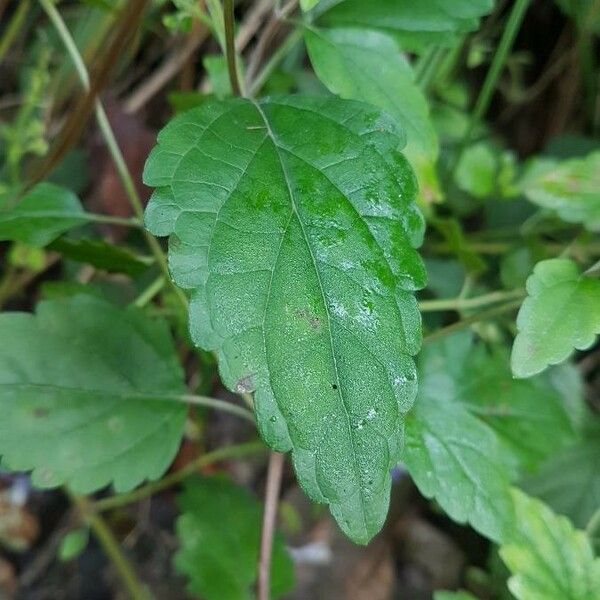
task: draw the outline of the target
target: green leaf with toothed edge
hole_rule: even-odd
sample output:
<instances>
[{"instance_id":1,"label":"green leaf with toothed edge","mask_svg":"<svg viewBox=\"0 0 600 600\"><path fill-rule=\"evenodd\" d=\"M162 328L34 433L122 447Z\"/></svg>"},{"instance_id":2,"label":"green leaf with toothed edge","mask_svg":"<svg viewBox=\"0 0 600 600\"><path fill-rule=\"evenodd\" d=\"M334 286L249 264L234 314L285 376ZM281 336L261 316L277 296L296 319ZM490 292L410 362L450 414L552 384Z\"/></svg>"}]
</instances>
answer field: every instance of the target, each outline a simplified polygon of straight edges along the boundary
<instances>
[{"instance_id":1,"label":"green leaf with toothed edge","mask_svg":"<svg viewBox=\"0 0 600 600\"><path fill-rule=\"evenodd\" d=\"M424 267L415 249L422 242L423 220L414 202L416 181L406 160L398 150L403 139L394 122L377 110L358 102L298 96L252 101L243 98L209 103L178 116L162 131L145 167L144 182L156 188L146 212L146 227L156 235L170 235L169 264L176 284L194 291L190 307L190 330L196 345L218 352L221 376L229 389L255 393L255 408L261 433L269 445L279 451L291 450L298 479L312 499L327 503L342 529L356 542L366 543L381 527L388 510L391 468L398 461L404 417L416 394L416 375L413 359L421 340L420 318L413 292L425 284Z\"/></svg>"},{"instance_id":2,"label":"green leaf with toothed edge","mask_svg":"<svg viewBox=\"0 0 600 600\"><path fill-rule=\"evenodd\" d=\"M509 590L519 600L600 600L600 558L595 557L589 538L584 531L576 530L568 519L554 514L550 508L541 502L528 496L514 488L512 492L516 515L516 529L509 542L500 548L500 556L512 573L508 583Z\"/></svg>"},{"instance_id":3,"label":"green leaf with toothed edge","mask_svg":"<svg viewBox=\"0 0 600 600\"><path fill-rule=\"evenodd\" d=\"M517 377L528 377L542 371L549 365L557 364L565 360L575 349L584 350L593 345L600 330L600 279L582 275L573 260L559 258L542 261L536 264L533 273L527 280L526 286L528 294L519 311L517 319L518 333L514 341L511 358L512 373Z\"/></svg>"},{"instance_id":4,"label":"green leaf with toothed edge","mask_svg":"<svg viewBox=\"0 0 600 600\"><path fill-rule=\"evenodd\" d=\"M324 11L320 21L328 25L371 28L391 33L398 39L405 50L420 52L430 49L434 44L449 45L455 44L462 34L476 29L480 18L490 12L494 6L494 0L421 0L417 3L413 0L378 0L374 3L363 0L325 0L322 7Z\"/></svg>"},{"instance_id":5,"label":"green leaf with toothed edge","mask_svg":"<svg viewBox=\"0 0 600 600\"><path fill-rule=\"evenodd\" d=\"M195 477L186 483L177 500L181 513L176 522L176 530L180 548L174 558L175 568L189 579L188 588L205 600L250 600L257 597L253 590L257 577L263 508L254 496L247 490L222 477ZM270 597L274 600L290 590L294 584L293 564L285 549L282 537L275 531L273 546L270 582Z\"/></svg>"},{"instance_id":6,"label":"green leaf with toothed edge","mask_svg":"<svg viewBox=\"0 0 600 600\"><path fill-rule=\"evenodd\" d=\"M66 484L75 492L90 493L112 483L118 492L130 490L147 479L158 479L170 464L179 446L186 414L186 406L167 398L185 393L182 374L165 322L149 319L138 309L121 309L95 297L81 296L39 303L36 314L9 312L0 315L0 339L9 342L0 344L0 459L3 467L21 471L32 470L32 482L39 487L51 487Z\"/></svg>"}]
</instances>

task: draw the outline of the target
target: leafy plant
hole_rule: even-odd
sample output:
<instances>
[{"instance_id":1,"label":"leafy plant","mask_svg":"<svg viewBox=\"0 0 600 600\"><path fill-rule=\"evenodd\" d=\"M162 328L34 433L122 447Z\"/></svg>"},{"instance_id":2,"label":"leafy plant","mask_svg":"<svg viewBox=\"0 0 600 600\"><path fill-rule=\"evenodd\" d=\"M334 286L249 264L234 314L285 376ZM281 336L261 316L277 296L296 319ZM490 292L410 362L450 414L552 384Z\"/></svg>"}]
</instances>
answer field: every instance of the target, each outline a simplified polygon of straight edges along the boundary
<instances>
[{"instance_id":1,"label":"leafy plant","mask_svg":"<svg viewBox=\"0 0 600 600\"><path fill-rule=\"evenodd\" d=\"M15 36L35 57L24 81L12 84L24 94L11 122L0 127L0 239L3 243L0 313L0 459L7 473L25 472L38 489L61 487L83 522L61 536L59 558L72 562L89 551L88 530L102 545L132 599L149 595L104 515L182 484L173 506L178 549L171 552L175 571L185 576L189 592L211 600L281 597L294 587L292 559L276 526L280 488L298 483L312 502L325 504L344 534L357 544L368 544L384 527L396 478L410 477L414 514L430 515L452 535L462 536L439 512L484 539L477 547L503 559L484 573L485 556L450 590L428 590L438 600L485 598L592 600L600 598L600 560L595 554L600 524L600 419L598 415L597 336L600 332L600 195L594 3L558 1L554 19L574 18L577 42L566 58L581 61L582 117L573 120L584 136L523 145L503 127L567 67L550 65L531 89L522 89L523 55L512 46L532 4L527 0L496 5L490 0L307 0L234 6L232 0L156 2L145 14L142 3L95 2L90 12L41 0L29 23L22 9L15 9L0 39L0 53L17 52ZM91 182L82 177L81 153L69 155L93 113L98 134L89 136ZM98 94L111 79L118 78L124 102L105 107ZM225 462L268 451L268 462L258 460L242 475ZM39 21L52 42L40 50L39 33L31 41L27 27ZM147 126L165 121L147 158ZM131 115L147 103L152 116L143 125ZM285 502L286 513L300 530L304 520ZM76 81L86 94L66 102ZM171 52L157 67L161 43ZM247 486L261 493L264 479L264 508ZM157 93L177 73L171 92ZM223 412L221 434L212 411ZM288 451L294 472L284 468ZM178 114L166 119L169 103ZM99 136L108 152L97 151Z\"/></svg>"}]
</instances>

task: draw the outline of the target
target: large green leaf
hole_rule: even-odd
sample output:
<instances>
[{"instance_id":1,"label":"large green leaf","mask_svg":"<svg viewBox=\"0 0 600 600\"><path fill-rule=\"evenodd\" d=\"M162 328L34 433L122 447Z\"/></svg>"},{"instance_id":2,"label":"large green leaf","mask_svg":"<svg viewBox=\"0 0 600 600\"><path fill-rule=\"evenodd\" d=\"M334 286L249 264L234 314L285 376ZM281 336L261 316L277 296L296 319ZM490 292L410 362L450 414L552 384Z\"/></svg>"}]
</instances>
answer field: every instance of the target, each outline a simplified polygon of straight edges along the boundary
<instances>
[{"instance_id":1,"label":"large green leaf","mask_svg":"<svg viewBox=\"0 0 600 600\"><path fill-rule=\"evenodd\" d=\"M491 11L494 4L493 0L421 0L417 3L413 0L378 0L374 2L366 2L362 0L343 0L339 2L334 1L332 8L323 14L322 22L334 25L374 28L393 33L401 42L404 48L413 51L422 51L434 44L453 44L460 34L476 29L479 18Z\"/></svg>"},{"instance_id":2,"label":"large green leaf","mask_svg":"<svg viewBox=\"0 0 600 600\"><path fill-rule=\"evenodd\" d=\"M0 454L3 466L16 470L33 470L32 478L35 484L45 488L67 483L76 492L91 492L113 482L116 490L123 491L133 488L147 478L158 478L169 465L178 447L186 414L185 406L166 398L184 392L183 377L165 324L159 321L151 321L136 309L123 310L90 296L79 296L69 299L41 302L35 315L24 313L3 313L0 318L0 404L3 413L0 422Z\"/></svg>"},{"instance_id":3,"label":"large green leaf","mask_svg":"<svg viewBox=\"0 0 600 600\"><path fill-rule=\"evenodd\" d=\"M564 517L557 516L544 504L527 496L518 490L513 490L513 496L515 505L517 529L513 540L500 549L500 555L513 574L508 583L510 590L518 600L598 600L600 596L600 559L594 557L590 542L585 533L574 529L572 524Z\"/></svg>"},{"instance_id":4,"label":"large green leaf","mask_svg":"<svg viewBox=\"0 0 600 600\"><path fill-rule=\"evenodd\" d=\"M419 370L421 385L415 406L407 417L404 462L420 491L427 497L434 498L453 519L461 523L469 523L480 532L495 540L504 539L512 529L512 504L509 493L509 477L513 462L513 456L499 441L493 430L472 415L463 403L460 380L464 371L468 371L470 348L469 336L456 336L434 343L426 347L420 357Z\"/></svg>"},{"instance_id":5,"label":"large green leaf","mask_svg":"<svg viewBox=\"0 0 600 600\"><path fill-rule=\"evenodd\" d=\"M320 80L334 93L343 98L368 102L388 112L406 130L407 144L404 152L415 170L419 181L419 188L424 198L430 200L438 194L434 167L438 153L437 137L429 116L427 101L415 81L411 66L401 53L394 39L378 31L355 29L322 29L310 28L305 31L305 39L312 64Z\"/></svg>"},{"instance_id":6,"label":"large green leaf","mask_svg":"<svg viewBox=\"0 0 600 600\"><path fill-rule=\"evenodd\" d=\"M242 98L209 103L179 116L163 130L145 168L145 183L156 188L146 212L147 227L156 235L170 235L169 262L176 284L194 291L190 309L191 333L198 346L218 351L221 375L229 389L254 393L259 428L267 443L279 451L291 450L300 483L314 500L329 503L332 513L351 538L365 543L380 529L387 511L390 486L389 468L398 460L404 412L411 406L417 388L413 356L420 346L420 319L413 291L424 285L424 267L414 248L422 242L423 220L414 203L415 181L407 162L397 150L401 139L395 122L364 104L331 98L289 97L254 102Z\"/></svg>"},{"instance_id":7,"label":"large green leaf","mask_svg":"<svg viewBox=\"0 0 600 600\"><path fill-rule=\"evenodd\" d=\"M86 221L85 213L76 195L68 189L49 183L41 183L30 190L15 206L0 210L0 240L18 241L35 246L42 246L51 242L64 232L80 225Z\"/></svg>"},{"instance_id":8,"label":"large green leaf","mask_svg":"<svg viewBox=\"0 0 600 600\"><path fill-rule=\"evenodd\" d=\"M600 151L595 151L582 158L574 158L562 161L546 158L533 159L523 177L518 184L519 188L531 202L557 212L562 219L568 222L580 223L592 231L600 231Z\"/></svg>"},{"instance_id":9,"label":"large green leaf","mask_svg":"<svg viewBox=\"0 0 600 600\"><path fill-rule=\"evenodd\" d=\"M518 334L515 339L512 351L511 364L514 375L518 377L528 377L542 371L549 365L558 364L567 358L574 349L583 350L591 346L600 330L600 280L580 274L577 265L569 259L552 259L540 262L535 266L533 274L527 279L527 288L528 296L521 307L517 319Z\"/></svg>"},{"instance_id":10,"label":"large green leaf","mask_svg":"<svg viewBox=\"0 0 600 600\"><path fill-rule=\"evenodd\" d=\"M177 569L188 577L190 591L207 600L250 600L255 597L252 589L257 577L262 511L260 504L248 491L220 477L199 478L190 481L178 498L178 504L182 512L176 523L176 530L181 547L174 560ZM293 567L280 536L275 535L271 569L271 597L276 598L293 588Z\"/></svg>"},{"instance_id":11,"label":"large green leaf","mask_svg":"<svg viewBox=\"0 0 600 600\"><path fill-rule=\"evenodd\" d=\"M580 441L555 454L535 474L525 479L522 485L527 492L542 499L554 510L569 517L577 527L585 527L595 512L600 509L600 417L588 415L588 424Z\"/></svg>"}]
</instances>

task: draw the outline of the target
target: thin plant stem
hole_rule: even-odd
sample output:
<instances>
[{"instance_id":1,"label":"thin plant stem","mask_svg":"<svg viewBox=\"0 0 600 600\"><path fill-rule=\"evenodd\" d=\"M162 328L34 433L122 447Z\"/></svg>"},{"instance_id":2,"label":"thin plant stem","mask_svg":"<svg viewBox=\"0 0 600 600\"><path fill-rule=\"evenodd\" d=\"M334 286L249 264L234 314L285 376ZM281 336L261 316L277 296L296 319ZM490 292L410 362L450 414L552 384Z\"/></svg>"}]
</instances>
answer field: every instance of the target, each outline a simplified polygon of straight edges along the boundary
<instances>
[{"instance_id":1,"label":"thin plant stem","mask_svg":"<svg viewBox=\"0 0 600 600\"><path fill-rule=\"evenodd\" d=\"M240 84L238 77L236 62L235 40L234 33L234 0L224 0L224 26L225 30L226 56L229 78L233 94L236 96L242 95Z\"/></svg>"},{"instance_id":2,"label":"thin plant stem","mask_svg":"<svg viewBox=\"0 0 600 600\"><path fill-rule=\"evenodd\" d=\"M419 308L421 312L428 312L452 310L456 311L484 306L519 297L523 297L525 294L524 290L512 290L510 291L498 291L471 298L458 298L434 300L427 300L419 302Z\"/></svg>"},{"instance_id":3,"label":"thin plant stem","mask_svg":"<svg viewBox=\"0 0 600 600\"><path fill-rule=\"evenodd\" d=\"M266 488L260 551L258 570L257 595L258 600L270 600L270 576L273 542L282 477L285 458L284 454L271 451L269 461Z\"/></svg>"},{"instance_id":4,"label":"thin plant stem","mask_svg":"<svg viewBox=\"0 0 600 600\"><path fill-rule=\"evenodd\" d=\"M22 0L13 14L8 24L0 41L0 63L7 52L18 34L29 10L30 4L30 0Z\"/></svg>"},{"instance_id":5,"label":"thin plant stem","mask_svg":"<svg viewBox=\"0 0 600 600\"><path fill-rule=\"evenodd\" d=\"M132 600L147 600L151 597L145 588L138 578L133 568L126 557L114 535L101 516L96 513L92 508L92 504L86 498L69 494L72 502L79 511L82 517L89 526L119 575L123 585Z\"/></svg>"},{"instance_id":6,"label":"thin plant stem","mask_svg":"<svg viewBox=\"0 0 600 600\"><path fill-rule=\"evenodd\" d=\"M470 117L469 123L454 159L448 173L452 177L464 151L470 142L475 126L481 121L488 109L504 66L531 0L515 0L498 46Z\"/></svg>"},{"instance_id":7,"label":"thin plant stem","mask_svg":"<svg viewBox=\"0 0 600 600\"><path fill-rule=\"evenodd\" d=\"M199 457L177 471L157 481L149 483L133 491L101 499L93 503L91 507L93 511L100 512L122 507L149 497L159 492L172 487L207 466L223 460L243 457L264 452L266 448L260 440L224 447L203 455Z\"/></svg>"},{"instance_id":8,"label":"thin plant stem","mask_svg":"<svg viewBox=\"0 0 600 600\"><path fill-rule=\"evenodd\" d=\"M600 534L600 507L594 513L587 524L585 530L587 534L591 537L595 534L597 535Z\"/></svg>"},{"instance_id":9,"label":"thin plant stem","mask_svg":"<svg viewBox=\"0 0 600 600\"><path fill-rule=\"evenodd\" d=\"M283 60L291 50L302 38L303 32L301 28L297 28L292 31L274 53L254 79L249 85L248 89L248 93L252 98L260 91L271 74Z\"/></svg>"},{"instance_id":10,"label":"thin plant stem","mask_svg":"<svg viewBox=\"0 0 600 600\"><path fill-rule=\"evenodd\" d=\"M460 320L448 326L439 329L424 337L423 345L466 328L475 323L493 319L512 311L521 305L523 299L518 299L470 316Z\"/></svg>"},{"instance_id":11,"label":"thin plant stem","mask_svg":"<svg viewBox=\"0 0 600 600\"><path fill-rule=\"evenodd\" d=\"M143 223L144 213L143 204L138 194L134 183L107 117L104 109L100 101L96 99L95 106L96 119L100 130L116 168L131 206L138 219ZM80 53L60 14L51 0L38 0L58 33L74 65L82 85L87 92L90 88L90 81L88 72ZM171 280L166 257L158 241L145 228L143 232L149 247L165 277L183 306L187 308L188 303L187 298L181 289L176 286Z\"/></svg>"},{"instance_id":12,"label":"thin plant stem","mask_svg":"<svg viewBox=\"0 0 600 600\"><path fill-rule=\"evenodd\" d=\"M584 272L584 275L589 276L600 276L600 260L599 260L595 263Z\"/></svg>"},{"instance_id":13,"label":"thin plant stem","mask_svg":"<svg viewBox=\"0 0 600 600\"><path fill-rule=\"evenodd\" d=\"M139 296L134 300L133 304L138 307L141 308L145 306L164 288L165 284L165 279L163 275L161 275L155 280L145 289L141 292Z\"/></svg>"}]
</instances>

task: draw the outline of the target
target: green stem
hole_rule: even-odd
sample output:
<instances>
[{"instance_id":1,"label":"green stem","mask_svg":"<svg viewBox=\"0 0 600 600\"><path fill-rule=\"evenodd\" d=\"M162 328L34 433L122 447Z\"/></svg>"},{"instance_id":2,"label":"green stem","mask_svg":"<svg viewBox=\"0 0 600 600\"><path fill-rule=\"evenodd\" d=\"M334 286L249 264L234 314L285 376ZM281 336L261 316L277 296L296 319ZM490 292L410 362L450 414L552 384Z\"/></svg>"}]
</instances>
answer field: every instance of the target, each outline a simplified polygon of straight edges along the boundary
<instances>
[{"instance_id":1,"label":"green stem","mask_svg":"<svg viewBox=\"0 0 600 600\"><path fill-rule=\"evenodd\" d=\"M504 66L531 0L515 0L503 33L473 110L470 116L469 124L460 144L458 150L449 170L449 176L453 175L463 153L470 141L476 125L481 121L488 109Z\"/></svg>"},{"instance_id":2,"label":"green stem","mask_svg":"<svg viewBox=\"0 0 600 600\"><path fill-rule=\"evenodd\" d=\"M421 312L428 312L454 310L457 311L485 306L489 304L493 304L510 299L521 298L525 295L524 290L512 290L510 291L498 291L471 298L460 298L433 300L428 300L419 302L419 308Z\"/></svg>"},{"instance_id":3,"label":"green stem","mask_svg":"<svg viewBox=\"0 0 600 600\"><path fill-rule=\"evenodd\" d=\"M585 531L591 539L594 535L600 535L600 507L594 513L587 524Z\"/></svg>"},{"instance_id":4,"label":"green stem","mask_svg":"<svg viewBox=\"0 0 600 600\"><path fill-rule=\"evenodd\" d=\"M121 507L146 498L171 487L179 483L203 468L216 462L228 459L244 457L253 454L263 452L267 449L260 440L249 442L221 448L197 458L177 471L157 481L149 483L131 492L113 496L96 501L91 507L95 512L99 512Z\"/></svg>"},{"instance_id":5,"label":"green stem","mask_svg":"<svg viewBox=\"0 0 600 600\"><path fill-rule=\"evenodd\" d=\"M165 279L163 275L161 275L154 281L144 290L140 294L134 301L133 304L138 307L141 308L145 306L164 288L165 284Z\"/></svg>"},{"instance_id":6,"label":"green stem","mask_svg":"<svg viewBox=\"0 0 600 600\"><path fill-rule=\"evenodd\" d=\"M303 33L302 28L295 28L291 32L279 47L275 51L271 57L249 86L248 93L252 98L260 91L271 74L283 60L295 45L301 40Z\"/></svg>"},{"instance_id":7,"label":"green stem","mask_svg":"<svg viewBox=\"0 0 600 600\"><path fill-rule=\"evenodd\" d=\"M249 410L229 402L205 396L193 395L182 395L180 396L166 396L166 400L172 400L194 405L218 410L232 414L250 422L255 426L256 422L253 413Z\"/></svg>"},{"instance_id":8,"label":"green stem","mask_svg":"<svg viewBox=\"0 0 600 600\"><path fill-rule=\"evenodd\" d=\"M69 493L72 503L76 506L83 518L89 526L119 575L124 587L132 600L147 600L150 596L145 588L138 578L133 568L127 559L114 535L103 519L93 510L93 506L86 498L73 495Z\"/></svg>"},{"instance_id":9,"label":"green stem","mask_svg":"<svg viewBox=\"0 0 600 600\"><path fill-rule=\"evenodd\" d=\"M82 219L92 222L130 227L140 228L143 226L141 221L137 218L128 218L98 214L86 212L82 217Z\"/></svg>"},{"instance_id":10,"label":"green stem","mask_svg":"<svg viewBox=\"0 0 600 600\"><path fill-rule=\"evenodd\" d=\"M13 14L13 15L5 30L4 34L0 43L0 63L19 32L25 18L29 10L30 0L22 0Z\"/></svg>"},{"instance_id":11,"label":"green stem","mask_svg":"<svg viewBox=\"0 0 600 600\"><path fill-rule=\"evenodd\" d=\"M143 204L138 194L134 183L107 117L104 109L100 101L96 99L95 106L96 120L118 173L130 204L135 214L142 223L144 216ZM90 88L90 81L87 69L77 47L60 14L51 0L38 0L58 33L74 65L82 85L87 92ZM176 286L171 280L166 257L158 241L145 228L143 232L149 247L166 279L183 306L187 308L188 303L187 298L181 289Z\"/></svg>"},{"instance_id":12,"label":"green stem","mask_svg":"<svg viewBox=\"0 0 600 600\"><path fill-rule=\"evenodd\" d=\"M226 49L226 56L229 78L233 94L236 96L242 95L237 71L234 32L234 0L224 0L224 22Z\"/></svg>"},{"instance_id":13,"label":"green stem","mask_svg":"<svg viewBox=\"0 0 600 600\"><path fill-rule=\"evenodd\" d=\"M584 272L584 275L593 277L596 276L600 276L600 260L599 260L595 263L589 268Z\"/></svg>"},{"instance_id":14,"label":"green stem","mask_svg":"<svg viewBox=\"0 0 600 600\"><path fill-rule=\"evenodd\" d=\"M423 338L423 344L429 343L435 340L446 336L463 329L475 323L495 318L513 310L522 304L522 300L519 299L490 309L465 318L450 325L437 330Z\"/></svg>"}]
</instances>

